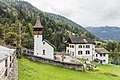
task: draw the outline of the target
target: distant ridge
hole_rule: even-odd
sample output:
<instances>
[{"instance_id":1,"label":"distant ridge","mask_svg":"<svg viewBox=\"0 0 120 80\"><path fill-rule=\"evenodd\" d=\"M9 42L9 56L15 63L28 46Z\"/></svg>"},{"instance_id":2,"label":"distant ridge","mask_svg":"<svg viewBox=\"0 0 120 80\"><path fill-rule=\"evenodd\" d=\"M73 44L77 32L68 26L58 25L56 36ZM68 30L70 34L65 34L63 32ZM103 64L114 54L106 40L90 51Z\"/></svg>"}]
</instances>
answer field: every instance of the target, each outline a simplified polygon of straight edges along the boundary
<instances>
[{"instance_id":1,"label":"distant ridge","mask_svg":"<svg viewBox=\"0 0 120 80\"><path fill-rule=\"evenodd\" d=\"M96 36L100 38L100 39L107 40L115 40L120 42L120 27L115 27L117 26L113 27L115 26L103 26L99 27L86 27L86 29Z\"/></svg>"}]
</instances>

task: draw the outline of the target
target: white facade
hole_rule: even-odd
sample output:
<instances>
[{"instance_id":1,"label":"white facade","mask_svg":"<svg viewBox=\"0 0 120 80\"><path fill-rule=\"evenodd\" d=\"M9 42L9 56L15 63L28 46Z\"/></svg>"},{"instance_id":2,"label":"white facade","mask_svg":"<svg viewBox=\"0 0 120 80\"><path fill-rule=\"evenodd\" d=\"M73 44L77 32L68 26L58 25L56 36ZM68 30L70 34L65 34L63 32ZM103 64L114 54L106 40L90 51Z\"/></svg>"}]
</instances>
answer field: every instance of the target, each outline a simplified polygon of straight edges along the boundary
<instances>
[{"instance_id":1,"label":"white facade","mask_svg":"<svg viewBox=\"0 0 120 80\"><path fill-rule=\"evenodd\" d=\"M77 58L81 58L91 61L96 61L96 59L99 63L104 64L108 64L108 60L109 56L108 58L109 53L106 49L102 48L95 48L95 45L92 43L90 43L86 41L87 42L81 42L85 40L84 37L82 40L82 38L77 36L77 38L75 37L71 38L67 41L66 54L68 54L72 56Z\"/></svg>"},{"instance_id":2,"label":"white facade","mask_svg":"<svg viewBox=\"0 0 120 80\"><path fill-rule=\"evenodd\" d=\"M91 61L95 60L94 59L93 54L94 56L95 50L95 46L92 44L68 44L70 45L66 47L66 53L77 58L81 58L90 60Z\"/></svg>"},{"instance_id":3,"label":"white facade","mask_svg":"<svg viewBox=\"0 0 120 80\"><path fill-rule=\"evenodd\" d=\"M108 64L108 56L110 55L103 53L105 54L100 54L96 52L95 53L95 59L99 59L100 60L99 63L104 64Z\"/></svg>"},{"instance_id":4,"label":"white facade","mask_svg":"<svg viewBox=\"0 0 120 80\"><path fill-rule=\"evenodd\" d=\"M34 55L37 56L43 57L47 58L54 59L54 47L50 45L47 41L43 40L42 39L42 35L34 35Z\"/></svg>"},{"instance_id":5,"label":"white facade","mask_svg":"<svg viewBox=\"0 0 120 80\"><path fill-rule=\"evenodd\" d=\"M34 35L34 55L40 55L38 56L42 55L42 49L43 51L42 47L43 43L42 42L42 35Z\"/></svg>"}]
</instances>

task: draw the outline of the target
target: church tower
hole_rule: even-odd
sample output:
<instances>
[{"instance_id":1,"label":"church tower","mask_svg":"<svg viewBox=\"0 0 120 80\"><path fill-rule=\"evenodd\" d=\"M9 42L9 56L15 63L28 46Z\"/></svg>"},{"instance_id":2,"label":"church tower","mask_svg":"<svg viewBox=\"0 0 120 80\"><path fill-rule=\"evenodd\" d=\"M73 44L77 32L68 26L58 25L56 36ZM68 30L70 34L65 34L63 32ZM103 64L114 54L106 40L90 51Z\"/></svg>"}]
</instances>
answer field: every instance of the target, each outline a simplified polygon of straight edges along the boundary
<instances>
[{"instance_id":1,"label":"church tower","mask_svg":"<svg viewBox=\"0 0 120 80\"><path fill-rule=\"evenodd\" d=\"M39 17L37 17L37 20L34 27L34 55L41 55L42 49L42 42L43 38L42 40L43 29L43 25L42 27Z\"/></svg>"}]
</instances>

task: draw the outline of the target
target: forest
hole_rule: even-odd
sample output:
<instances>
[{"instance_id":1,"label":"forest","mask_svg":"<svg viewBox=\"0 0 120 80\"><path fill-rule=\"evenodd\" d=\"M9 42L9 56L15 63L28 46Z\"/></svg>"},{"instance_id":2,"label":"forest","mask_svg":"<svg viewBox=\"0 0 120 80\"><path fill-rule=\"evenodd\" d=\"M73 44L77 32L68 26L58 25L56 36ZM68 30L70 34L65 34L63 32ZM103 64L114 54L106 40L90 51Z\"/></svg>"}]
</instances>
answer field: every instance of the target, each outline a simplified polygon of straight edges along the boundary
<instances>
[{"instance_id":1,"label":"forest","mask_svg":"<svg viewBox=\"0 0 120 80\"><path fill-rule=\"evenodd\" d=\"M76 35L84 36L88 37L92 39L97 39L97 38L81 26L66 18L60 15L53 14L51 13L43 12L39 10L33 6L29 3L21 0L0 0L0 35L5 37L3 42L4 42L9 45L16 46L18 46L19 42L19 37L21 34L22 38L21 43L22 47L28 48L29 49L33 49L33 37L34 39L33 31L33 27L35 24L37 16L40 16L40 20L42 25L44 28L44 33L43 38L48 40L49 41L54 45L56 46L56 51L63 51L65 50L65 46L64 42L68 39L69 36ZM22 31L19 33L20 29Z\"/></svg>"}]
</instances>

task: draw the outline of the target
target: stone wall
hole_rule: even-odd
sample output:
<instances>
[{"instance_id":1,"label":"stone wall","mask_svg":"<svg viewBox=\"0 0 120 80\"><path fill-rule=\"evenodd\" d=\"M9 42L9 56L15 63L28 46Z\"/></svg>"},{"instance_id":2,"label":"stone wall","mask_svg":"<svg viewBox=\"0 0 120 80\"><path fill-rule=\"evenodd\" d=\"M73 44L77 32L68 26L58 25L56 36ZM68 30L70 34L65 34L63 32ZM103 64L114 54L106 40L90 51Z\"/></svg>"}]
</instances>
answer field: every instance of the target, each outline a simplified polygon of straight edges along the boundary
<instances>
[{"instance_id":1,"label":"stone wall","mask_svg":"<svg viewBox=\"0 0 120 80\"><path fill-rule=\"evenodd\" d=\"M9 74L8 75L6 80L18 80L18 66L17 59L15 57L13 67L11 69Z\"/></svg>"},{"instance_id":2,"label":"stone wall","mask_svg":"<svg viewBox=\"0 0 120 80\"><path fill-rule=\"evenodd\" d=\"M5 50L1 48L0 54L1 52L0 59L0 80L18 80L18 67L16 55L16 51L14 48L14 52L12 49L11 52L9 48L7 49L6 47Z\"/></svg>"},{"instance_id":3,"label":"stone wall","mask_svg":"<svg viewBox=\"0 0 120 80\"><path fill-rule=\"evenodd\" d=\"M62 67L76 70L80 71L84 71L84 67L83 64L78 64L70 63L62 62L50 59L41 57L35 56L28 54L23 54L23 56L24 56L28 59L39 62L44 63L50 64Z\"/></svg>"}]
</instances>

